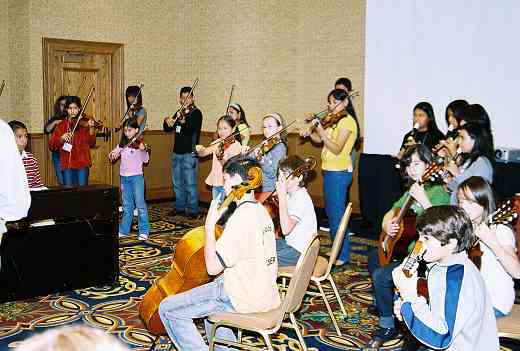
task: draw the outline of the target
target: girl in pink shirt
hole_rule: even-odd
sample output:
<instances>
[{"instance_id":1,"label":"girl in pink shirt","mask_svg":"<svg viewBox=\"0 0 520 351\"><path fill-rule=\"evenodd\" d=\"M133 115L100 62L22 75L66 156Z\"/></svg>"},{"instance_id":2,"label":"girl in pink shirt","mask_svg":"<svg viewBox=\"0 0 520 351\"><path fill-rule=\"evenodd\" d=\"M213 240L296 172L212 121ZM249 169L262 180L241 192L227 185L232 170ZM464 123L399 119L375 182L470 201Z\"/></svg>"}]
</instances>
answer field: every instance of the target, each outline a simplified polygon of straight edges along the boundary
<instances>
[{"instance_id":1,"label":"girl in pink shirt","mask_svg":"<svg viewBox=\"0 0 520 351\"><path fill-rule=\"evenodd\" d=\"M113 163L121 156L120 172L123 208L123 215L122 220L119 226L119 236L124 237L130 234L134 210L137 206L138 216L138 240L147 240L149 233L149 222L146 203L144 196L144 186L143 163L149 163L149 154L147 150L147 146L142 142L136 141L139 134L139 125L136 119L130 119L125 122L123 132L120 143L115 149L111 151L108 157Z\"/></svg>"},{"instance_id":2,"label":"girl in pink shirt","mask_svg":"<svg viewBox=\"0 0 520 351\"><path fill-rule=\"evenodd\" d=\"M232 136L236 123L234 119L228 115L224 115L217 120L217 132L218 140L207 147L200 145L196 145L196 150L199 156L203 157L208 155L213 154L212 165L211 170L205 182L212 187L212 196L214 200L221 196L225 195L223 186L224 182L223 175L223 164L230 158L241 153L241 146L240 142L241 138L238 132Z\"/></svg>"}]
</instances>

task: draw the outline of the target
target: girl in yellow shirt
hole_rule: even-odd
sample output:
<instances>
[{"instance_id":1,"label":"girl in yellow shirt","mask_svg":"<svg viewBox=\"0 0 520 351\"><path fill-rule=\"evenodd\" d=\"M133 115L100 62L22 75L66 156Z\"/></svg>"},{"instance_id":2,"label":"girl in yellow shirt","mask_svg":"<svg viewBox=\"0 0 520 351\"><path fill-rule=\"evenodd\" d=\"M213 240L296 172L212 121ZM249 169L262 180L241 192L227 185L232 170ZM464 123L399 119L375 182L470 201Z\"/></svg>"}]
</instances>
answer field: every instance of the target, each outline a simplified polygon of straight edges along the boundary
<instances>
[{"instance_id":1,"label":"girl in yellow shirt","mask_svg":"<svg viewBox=\"0 0 520 351\"><path fill-rule=\"evenodd\" d=\"M310 132L306 131L301 133L302 136L310 136L313 142L323 144L322 156L323 189L325 208L329 222L330 235L333 241L348 200L348 190L352 181L353 167L351 155L352 150L359 142L359 126L351 100L347 92L342 89L333 89L327 97L329 114L342 115L338 122L328 128L324 129L319 121L315 122L315 128ZM343 264L349 261L349 237L347 232L336 264Z\"/></svg>"}]
</instances>

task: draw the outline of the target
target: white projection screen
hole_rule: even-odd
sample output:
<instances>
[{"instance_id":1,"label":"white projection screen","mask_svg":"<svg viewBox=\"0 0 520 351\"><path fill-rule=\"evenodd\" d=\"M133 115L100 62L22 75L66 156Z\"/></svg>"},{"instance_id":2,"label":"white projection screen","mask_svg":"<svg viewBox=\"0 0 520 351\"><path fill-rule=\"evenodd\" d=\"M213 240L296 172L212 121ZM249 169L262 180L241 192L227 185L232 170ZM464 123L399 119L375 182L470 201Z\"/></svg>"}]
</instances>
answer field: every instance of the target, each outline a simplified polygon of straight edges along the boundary
<instances>
[{"instance_id":1,"label":"white projection screen","mask_svg":"<svg viewBox=\"0 0 520 351\"><path fill-rule=\"evenodd\" d=\"M380 154L393 154L397 152L404 134L411 129L412 109L417 102L428 101L433 105L438 126L444 133L447 128L444 117L446 105L454 99L465 99L470 103L478 103L484 106L490 115L496 147L502 146L520 148L519 124L520 80L520 1L514 0L485 1L480 0L367 0L366 22L365 95L364 103L365 121L365 153Z\"/></svg>"}]
</instances>

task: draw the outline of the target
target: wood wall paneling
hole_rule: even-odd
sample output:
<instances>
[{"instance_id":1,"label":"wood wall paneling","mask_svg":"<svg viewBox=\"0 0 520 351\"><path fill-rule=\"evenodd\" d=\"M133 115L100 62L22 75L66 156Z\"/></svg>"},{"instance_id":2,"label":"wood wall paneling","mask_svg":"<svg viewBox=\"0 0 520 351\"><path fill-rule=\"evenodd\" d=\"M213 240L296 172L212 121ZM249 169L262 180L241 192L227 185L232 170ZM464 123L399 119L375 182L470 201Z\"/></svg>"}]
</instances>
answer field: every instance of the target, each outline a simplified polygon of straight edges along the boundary
<instances>
[{"instance_id":1,"label":"wood wall paneling","mask_svg":"<svg viewBox=\"0 0 520 351\"><path fill-rule=\"evenodd\" d=\"M171 173L171 162L170 158L173 145L173 134L157 130L145 132L145 141L152 146L152 150L149 163L144 169L146 189L146 199L151 200L168 199L173 197ZM301 144L297 134L290 134L288 140L290 155L297 150L299 155L303 157L313 156L320 160L321 148L313 145L309 141ZM206 202L211 201L211 189L204 183L211 167L211 156L199 160L198 188L200 200ZM323 208L322 175L318 163L315 179L307 186L315 206ZM46 140L42 134L34 133L31 137L30 146L32 151L40 162L40 170L44 167L45 158ZM355 213L360 213L357 179L357 171L350 191ZM203 131L200 138L200 143L207 146L212 140L214 133ZM252 135L250 145L254 145L262 140L262 135ZM114 175L119 173L119 161L113 165ZM45 184L51 184L49 179L42 174ZM119 177L115 176L115 185L119 187ZM51 173L52 180L54 180L54 173Z\"/></svg>"}]
</instances>

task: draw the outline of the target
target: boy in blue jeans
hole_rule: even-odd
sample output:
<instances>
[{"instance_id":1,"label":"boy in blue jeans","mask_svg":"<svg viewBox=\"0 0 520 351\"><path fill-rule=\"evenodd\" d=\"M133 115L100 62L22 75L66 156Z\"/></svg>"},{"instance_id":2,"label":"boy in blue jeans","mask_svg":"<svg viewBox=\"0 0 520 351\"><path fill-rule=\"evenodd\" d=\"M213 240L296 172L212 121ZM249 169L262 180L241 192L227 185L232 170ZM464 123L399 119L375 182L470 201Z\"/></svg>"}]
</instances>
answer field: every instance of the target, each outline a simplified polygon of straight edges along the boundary
<instances>
[{"instance_id":1,"label":"boy in blue jeans","mask_svg":"<svg viewBox=\"0 0 520 351\"><path fill-rule=\"evenodd\" d=\"M471 222L462 208L445 205L428 208L417 220L417 229L420 235L419 239L426 249L422 259L428 264L427 283L429 294L429 301L417 294L417 274L415 273L409 278L404 274L402 265L392 271L394 283L400 295L394 303L394 312L397 318L403 321L415 338L427 347L434 349L483 351L499 350L498 334L491 299L481 275L476 267L469 259L466 252L473 240L473 230Z\"/></svg>"}]
</instances>

